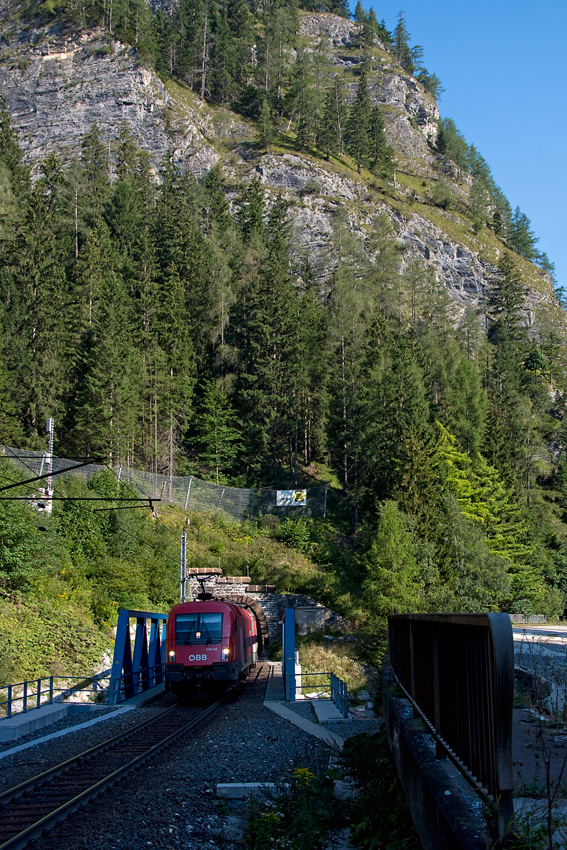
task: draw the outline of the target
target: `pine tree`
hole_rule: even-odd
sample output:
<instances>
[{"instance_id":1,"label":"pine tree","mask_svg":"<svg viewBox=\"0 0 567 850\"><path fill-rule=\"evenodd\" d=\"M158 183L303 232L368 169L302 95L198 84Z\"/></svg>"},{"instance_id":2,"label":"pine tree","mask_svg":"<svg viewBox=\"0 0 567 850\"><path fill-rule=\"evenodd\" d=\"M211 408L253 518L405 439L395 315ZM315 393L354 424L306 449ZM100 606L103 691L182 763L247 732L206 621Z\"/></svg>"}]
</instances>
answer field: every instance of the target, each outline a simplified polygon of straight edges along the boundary
<instances>
[{"instance_id":1,"label":"pine tree","mask_svg":"<svg viewBox=\"0 0 567 850\"><path fill-rule=\"evenodd\" d=\"M401 315L400 294L402 278L399 272L401 249L395 238L393 228L389 219L384 213L377 217L374 223L369 242L369 249L374 259L368 273L379 314L385 319Z\"/></svg>"},{"instance_id":2,"label":"pine tree","mask_svg":"<svg viewBox=\"0 0 567 850\"><path fill-rule=\"evenodd\" d=\"M244 186L237 200L238 208L237 215L237 219L241 227L245 243L249 243L254 236L262 237L264 232L264 190L262 184L257 177L251 182Z\"/></svg>"},{"instance_id":3,"label":"pine tree","mask_svg":"<svg viewBox=\"0 0 567 850\"><path fill-rule=\"evenodd\" d=\"M392 51L402 68L412 75L414 71L414 64L411 51L409 44L410 35L408 31L405 19L402 10L398 15L397 24L393 34L393 46Z\"/></svg>"},{"instance_id":4,"label":"pine tree","mask_svg":"<svg viewBox=\"0 0 567 850\"><path fill-rule=\"evenodd\" d=\"M187 308L185 288L173 263L167 270L162 279L159 296L159 307L156 314L155 337L158 347L163 353L163 375L161 379L161 396L159 403L160 433L156 434L159 442L162 434L165 447L163 467L170 477L174 474L176 458L188 424L196 372L193 346L190 331L190 316Z\"/></svg>"},{"instance_id":5,"label":"pine tree","mask_svg":"<svg viewBox=\"0 0 567 850\"><path fill-rule=\"evenodd\" d=\"M343 150L343 143L347 118L342 82L338 74L336 75L325 96L320 130L318 136L318 147L325 152L328 161L331 154L340 154Z\"/></svg>"},{"instance_id":6,"label":"pine tree","mask_svg":"<svg viewBox=\"0 0 567 850\"><path fill-rule=\"evenodd\" d=\"M305 259L302 269L304 292L297 306L298 369L297 390L297 416L295 424L294 446L295 466L297 467L298 444L303 447L303 460L306 466L310 465L315 458L324 459L327 444L326 431L329 404L328 389L329 376L328 371L328 320L327 311L320 297L320 286L309 263Z\"/></svg>"},{"instance_id":7,"label":"pine tree","mask_svg":"<svg viewBox=\"0 0 567 850\"><path fill-rule=\"evenodd\" d=\"M267 152L269 151L269 146L273 137L273 131L270 106L267 98L264 98L260 115L257 136L256 138L257 144Z\"/></svg>"},{"instance_id":8,"label":"pine tree","mask_svg":"<svg viewBox=\"0 0 567 850\"><path fill-rule=\"evenodd\" d=\"M372 110L369 130L370 152L370 166L372 171L379 174L390 182L393 178L394 170L394 159L393 150L389 145L386 138L382 116L379 108L376 104Z\"/></svg>"},{"instance_id":9,"label":"pine tree","mask_svg":"<svg viewBox=\"0 0 567 850\"><path fill-rule=\"evenodd\" d=\"M306 51L299 49L294 67L292 68L290 84L288 92L288 111L295 120L297 129L296 136L296 147L300 150L309 145L313 139L315 129L315 94L311 64L309 55Z\"/></svg>"},{"instance_id":10,"label":"pine tree","mask_svg":"<svg viewBox=\"0 0 567 850\"><path fill-rule=\"evenodd\" d=\"M298 402L296 389L297 373L297 337L295 331L295 292L290 278L285 202L277 201L270 212L265 247L258 245L257 239L251 243L246 261L250 264L246 295L236 320L240 328L238 343L240 354L240 369L236 385L236 395L243 432L245 473L250 480L259 480L260 475L275 484L283 467L292 464L292 449L296 406Z\"/></svg>"},{"instance_id":11,"label":"pine tree","mask_svg":"<svg viewBox=\"0 0 567 850\"><path fill-rule=\"evenodd\" d=\"M231 75L239 90L243 89L247 81L253 74L252 53L255 43L254 22L249 3L245 0L229 0L229 8L228 19L231 30L233 49L232 57L234 64L231 70Z\"/></svg>"},{"instance_id":12,"label":"pine tree","mask_svg":"<svg viewBox=\"0 0 567 850\"><path fill-rule=\"evenodd\" d=\"M4 364L4 347L2 330L0 326L0 445L16 446L20 444L23 437L19 421L17 407L15 402L16 392L13 377L6 368Z\"/></svg>"},{"instance_id":13,"label":"pine tree","mask_svg":"<svg viewBox=\"0 0 567 850\"><path fill-rule=\"evenodd\" d=\"M228 4L226 0L221 5L213 9L213 43L211 47L211 70L209 74L209 87L211 100L220 103L228 103L236 89L233 77L233 73L236 63L233 36L230 28Z\"/></svg>"},{"instance_id":14,"label":"pine tree","mask_svg":"<svg viewBox=\"0 0 567 850\"><path fill-rule=\"evenodd\" d=\"M499 259L498 266L498 275L493 284L489 298L489 305L496 324L492 334L493 339L503 332L516 342L526 337L522 312L524 307L526 290L519 267L510 252L504 252Z\"/></svg>"},{"instance_id":15,"label":"pine tree","mask_svg":"<svg viewBox=\"0 0 567 850\"><path fill-rule=\"evenodd\" d=\"M332 354L329 365L330 413L329 439L332 458L341 472L343 494L352 496L356 505L358 498L358 464L361 398L363 390L363 374L362 367L365 350L365 334L372 319L376 305L374 292L368 274L368 262L361 241L353 235L344 208L339 208L335 214L334 229L334 243L337 256L337 264L331 280L332 287L329 299L329 340Z\"/></svg>"},{"instance_id":16,"label":"pine tree","mask_svg":"<svg viewBox=\"0 0 567 850\"><path fill-rule=\"evenodd\" d=\"M30 187L29 169L23 165L23 159L22 152L17 142L11 127L10 116L6 107L5 96L0 96L0 161L5 167L9 175L11 190L16 198L21 199L26 195Z\"/></svg>"},{"instance_id":17,"label":"pine tree","mask_svg":"<svg viewBox=\"0 0 567 850\"><path fill-rule=\"evenodd\" d=\"M139 359L134 348L129 306L123 283L116 274L112 274L103 281L91 326L86 331L83 338L79 364L80 373L74 411L74 439L79 450L84 454L99 453L108 458L109 463L125 463L132 444L136 442L136 426L138 419L139 385Z\"/></svg>"},{"instance_id":18,"label":"pine tree","mask_svg":"<svg viewBox=\"0 0 567 850\"><path fill-rule=\"evenodd\" d=\"M229 474L240 449L239 430L236 426L235 414L226 396L215 381L210 380L205 382L195 427L197 435L195 441L198 453L199 461L208 468L207 475L211 477L216 484L227 483Z\"/></svg>"},{"instance_id":19,"label":"pine tree","mask_svg":"<svg viewBox=\"0 0 567 850\"><path fill-rule=\"evenodd\" d=\"M348 126L348 140L350 152L357 164L357 170L360 174L362 163L368 155L370 148L370 125L372 113L366 73L364 66L360 72L355 98L350 111Z\"/></svg>"},{"instance_id":20,"label":"pine tree","mask_svg":"<svg viewBox=\"0 0 567 850\"><path fill-rule=\"evenodd\" d=\"M182 283L188 327L197 363L207 363L208 349L208 336L210 332L211 298L211 260L208 245L196 218L193 206L192 187L189 178L175 174L170 164L166 164L165 179L158 196L158 201L152 221L152 236L156 251L156 259L162 279L168 274L168 270L174 268Z\"/></svg>"},{"instance_id":21,"label":"pine tree","mask_svg":"<svg viewBox=\"0 0 567 850\"><path fill-rule=\"evenodd\" d=\"M440 571L445 593L448 598L448 610L460 610L474 612L484 612L488 610L496 610L509 599L511 587L508 562L503 558L492 551L481 528L471 522L462 514L452 494L446 494L444 501L443 530L443 542L438 548L438 557L441 567Z\"/></svg>"},{"instance_id":22,"label":"pine tree","mask_svg":"<svg viewBox=\"0 0 567 850\"><path fill-rule=\"evenodd\" d=\"M357 2L354 14L354 19L358 24L362 24L367 20L367 15L360 1L361 0L357 0Z\"/></svg>"},{"instance_id":23,"label":"pine tree","mask_svg":"<svg viewBox=\"0 0 567 850\"><path fill-rule=\"evenodd\" d=\"M423 377L412 346L408 338L402 335L391 335L382 321L376 323L368 340L366 371L364 383L365 391L360 442L361 476L368 499L390 499L400 486L412 438L417 438L426 446L430 433L430 417Z\"/></svg>"},{"instance_id":24,"label":"pine tree","mask_svg":"<svg viewBox=\"0 0 567 850\"><path fill-rule=\"evenodd\" d=\"M93 324L101 292L114 273L116 262L108 226L100 219L89 231L86 239L80 251L76 267L74 304L75 310L75 324L74 331L77 338L86 331L87 327Z\"/></svg>"},{"instance_id":25,"label":"pine tree","mask_svg":"<svg viewBox=\"0 0 567 850\"><path fill-rule=\"evenodd\" d=\"M286 69L286 49L294 45L299 25L296 1L284 2L284 0L270 0L264 10L264 36L260 43L260 61L258 67L259 82L265 93L265 97L269 98L273 106L276 116L281 113L283 102L285 73Z\"/></svg>"},{"instance_id":26,"label":"pine tree","mask_svg":"<svg viewBox=\"0 0 567 850\"><path fill-rule=\"evenodd\" d=\"M42 173L26 200L13 242L9 243L9 253L5 259L3 296L6 338L11 341L6 351L6 364L16 379L18 402L27 435L36 437L43 432L45 417L54 416L62 423L64 416L64 399L67 391L71 365L69 356L72 351L69 291L66 272L68 242L62 205L64 176L59 161L51 156L42 166Z\"/></svg>"},{"instance_id":27,"label":"pine tree","mask_svg":"<svg viewBox=\"0 0 567 850\"><path fill-rule=\"evenodd\" d=\"M411 520L399 508L395 501L390 500L383 502L377 531L366 559L366 578L363 583L362 590L369 610L373 619L385 617L390 614L419 610L421 605L421 592L416 555L415 533Z\"/></svg>"},{"instance_id":28,"label":"pine tree","mask_svg":"<svg viewBox=\"0 0 567 850\"><path fill-rule=\"evenodd\" d=\"M471 210L473 217L473 230L477 233L481 231L483 226L487 220L490 201L490 197L486 188L483 182L477 179L472 183L470 195Z\"/></svg>"},{"instance_id":29,"label":"pine tree","mask_svg":"<svg viewBox=\"0 0 567 850\"><path fill-rule=\"evenodd\" d=\"M539 240L532 231L530 219L516 207L512 217L508 234L510 246L521 256L527 259L534 260L537 256L536 244Z\"/></svg>"},{"instance_id":30,"label":"pine tree","mask_svg":"<svg viewBox=\"0 0 567 850\"><path fill-rule=\"evenodd\" d=\"M102 214L111 192L109 172L110 168L108 149L102 142L98 125L94 123L89 133L84 136L81 147L82 183L79 202L82 213L88 225L92 225Z\"/></svg>"}]
</instances>

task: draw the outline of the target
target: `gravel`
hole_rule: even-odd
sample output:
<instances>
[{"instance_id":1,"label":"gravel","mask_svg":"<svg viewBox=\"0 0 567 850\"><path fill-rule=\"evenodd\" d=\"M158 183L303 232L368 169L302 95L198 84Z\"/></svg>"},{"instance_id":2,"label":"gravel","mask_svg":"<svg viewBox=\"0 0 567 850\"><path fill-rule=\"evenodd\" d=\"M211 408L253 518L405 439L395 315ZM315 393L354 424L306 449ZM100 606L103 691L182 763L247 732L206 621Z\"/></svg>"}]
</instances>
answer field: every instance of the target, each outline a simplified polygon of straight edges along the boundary
<instances>
[{"instance_id":1,"label":"gravel","mask_svg":"<svg viewBox=\"0 0 567 850\"><path fill-rule=\"evenodd\" d=\"M144 850L151 848L170 850L235 850L243 848L248 808L245 803L219 803L214 792L218 782L279 782L294 765L307 766L319 774L324 773L328 766L329 750L322 742L276 715L263 705L269 666L262 663L237 696L231 696L219 710L153 761L141 767L127 779L34 843L35 850ZM10 781L3 786L11 785L85 748L87 738L90 746L124 727L140 721L142 713L162 709L161 700L144 709L139 709L46 744L39 745L2 761L2 774L11 773ZM18 755L27 763L18 765ZM14 762L6 772L7 762Z\"/></svg>"},{"instance_id":2,"label":"gravel","mask_svg":"<svg viewBox=\"0 0 567 850\"><path fill-rule=\"evenodd\" d=\"M22 744L26 744L33 741L55 732L59 732L86 722L113 714L120 707L109 707L99 708L93 711L86 711L69 714L58 721L28 734L14 741L0 742L0 755Z\"/></svg>"},{"instance_id":3,"label":"gravel","mask_svg":"<svg viewBox=\"0 0 567 850\"><path fill-rule=\"evenodd\" d=\"M128 729L175 702L170 695L165 696L142 708L114 716L114 708L109 714L108 718L92 726L46 742L16 753L12 756L6 755L0 761L0 792L27 779ZM71 715L58 722L3 746L3 753L31 741L76 725L77 715ZM89 715L80 716L80 723L94 718Z\"/></svg>"}]
</instances>

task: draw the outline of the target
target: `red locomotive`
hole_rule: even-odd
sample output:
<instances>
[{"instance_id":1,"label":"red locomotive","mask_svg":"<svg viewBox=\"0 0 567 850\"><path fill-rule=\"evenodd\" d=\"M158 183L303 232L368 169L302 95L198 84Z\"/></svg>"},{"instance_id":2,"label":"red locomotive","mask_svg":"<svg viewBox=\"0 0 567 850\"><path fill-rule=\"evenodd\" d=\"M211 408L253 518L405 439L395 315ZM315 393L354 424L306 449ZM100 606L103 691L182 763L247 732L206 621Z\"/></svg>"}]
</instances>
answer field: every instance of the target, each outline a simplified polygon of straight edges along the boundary
<instances>
[{"instance_id":1,"label":"red locomotive","mask_svg":"<svg viewBox=\"0 0 567 850\"><path fill-rule=\"evenodd\" d=\"M255 617L249 611L227 602L208 600L185 602L175 605L168 614L166 626L166 652L165 675L166 689L173 691L176 695L197 694L205 690L211 690L216 686L227 686L244 679L256 664L258 643Z\"/></svg>"}]
</instances>

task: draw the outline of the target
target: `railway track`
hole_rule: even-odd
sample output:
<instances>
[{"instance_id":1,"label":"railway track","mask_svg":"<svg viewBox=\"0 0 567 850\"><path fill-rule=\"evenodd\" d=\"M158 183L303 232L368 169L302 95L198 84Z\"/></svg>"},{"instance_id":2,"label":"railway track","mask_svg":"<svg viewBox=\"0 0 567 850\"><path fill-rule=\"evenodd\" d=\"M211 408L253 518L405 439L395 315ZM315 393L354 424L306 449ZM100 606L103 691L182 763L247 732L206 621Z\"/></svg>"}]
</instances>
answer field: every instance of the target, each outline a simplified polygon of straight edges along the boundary
<instances>
[{"instance_id":1,"label":"railway track","mask_svg":"<svg viewBox=\"0 0 567 850\"><path fill-rule=\"evenodd\" d=\"M124 732L0 794L0 850L20 850L82 806L183 735L215 711L224 700L220 700L187 720L187 710L175 705Z\"/></svg>"}]
</instances>

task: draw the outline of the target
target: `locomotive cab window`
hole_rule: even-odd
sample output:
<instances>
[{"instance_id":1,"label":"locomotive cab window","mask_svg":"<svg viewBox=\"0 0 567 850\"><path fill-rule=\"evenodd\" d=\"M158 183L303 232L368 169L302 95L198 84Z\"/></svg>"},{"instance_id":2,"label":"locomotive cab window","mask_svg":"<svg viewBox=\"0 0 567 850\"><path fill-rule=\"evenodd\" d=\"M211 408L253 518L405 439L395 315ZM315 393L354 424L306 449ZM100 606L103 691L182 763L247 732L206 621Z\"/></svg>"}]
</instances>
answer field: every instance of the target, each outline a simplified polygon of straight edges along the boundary
<instances>
[{"instance_id":1,"label":"locomotive cab window","mask_svg":"<svg viewBox=\"0 0 567 850\"><path fill-rule=\"evenodd\" d=\"M220 643L222 636L222 613L212 612L203 612L195 613L185 613L176 615L175 622L175 639L177 644L189 644L194 645L199 644Z\"/></svg>"}]
</instances>

